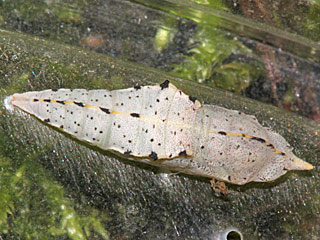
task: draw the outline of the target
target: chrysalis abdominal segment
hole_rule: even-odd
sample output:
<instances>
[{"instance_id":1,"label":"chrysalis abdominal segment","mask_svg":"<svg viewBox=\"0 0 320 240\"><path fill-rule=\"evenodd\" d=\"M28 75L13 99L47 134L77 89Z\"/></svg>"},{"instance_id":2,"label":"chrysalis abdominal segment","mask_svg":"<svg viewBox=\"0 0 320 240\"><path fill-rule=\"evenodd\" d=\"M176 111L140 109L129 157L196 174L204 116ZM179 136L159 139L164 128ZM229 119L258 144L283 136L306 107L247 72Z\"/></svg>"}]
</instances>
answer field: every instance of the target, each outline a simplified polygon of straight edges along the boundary
<instances>
[{"instance_id":1,"label":"chrysalis abdominal segment","mask_svg":"<svg viewBox=\"0 0 320 240\"><path fill-rule=\"evenodd\" d=\"M185 173L213 178L236 184L244 184L251 181L262 182L272 181L284 174L289 170L310 170L314 166L296 157L283 137L261 126L255 118L240 112L211 105L202 105L195 98L188 96L167 81L159 85L139 87L110 91L106 90L60 89L55 91L49 90L16 94L6 99L7 106L11 104L35 116L48 124L57 127L79 139L90 143L106 150L110 150L134 157L135 160L177 171L183 169Z\"/></svg>"}]
</instances>

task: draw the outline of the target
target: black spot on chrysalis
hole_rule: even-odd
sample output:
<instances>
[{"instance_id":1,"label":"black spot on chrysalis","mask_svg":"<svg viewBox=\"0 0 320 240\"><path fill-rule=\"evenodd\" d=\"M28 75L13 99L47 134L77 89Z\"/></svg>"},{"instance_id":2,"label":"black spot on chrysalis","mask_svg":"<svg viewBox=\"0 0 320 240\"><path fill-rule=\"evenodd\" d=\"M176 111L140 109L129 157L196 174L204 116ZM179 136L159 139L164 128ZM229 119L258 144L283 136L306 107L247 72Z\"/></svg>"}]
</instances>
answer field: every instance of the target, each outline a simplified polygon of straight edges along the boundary
<instances>
[{"instance_id":1,"label":"black spot on chrysalis","mask_svg":"<svg viewBox=\"0 0 320 240\"><path fill-rule=\"evenodd\" d=\"M50 119L48 118L43 120L45 121L43 122L49 123L50 121Z\"/></svg>"},{"instance_id":2,"label":"black spot on chrysalis","mask_svg":"<svg viewBox=\"0 0 320 240\"><path fill-rule=\"evenodd\" d=\"M133 117L139 118L141 116L137 113L131 113L130 115Z\"/></svg>"},{"instance_id":3,"label":"black spot on chrysalis","mask_svg":"<svg viewBox=\"0 0 320 240\"><path fill-rule=\"evenodd\" d=\"M274 148L274 145L270 143L266 144L267 148L268 147Z\"/></svg>"},{"instance_id":4,"label":"black spot on chrysalis","mask_svg":"<svg viewBox=\"0 0 320 240\"><path fill-rule=\"evenodd\" d=\"M149 156L151 159L156 160L158 159L157 153L156 153L152 151Z\"/></svg>"},{"instance_id":5,"label":"black spot on chrysalis","mask_svg":"<svg viewBox=\"0 0 320 240\"><path fill-rule=\"evenodd\" d=\"M35 98L32 100L35 102L39 101L39 99Z\"/></svg>"},{"instance_id":6,"label":"black spot on chrysalis","mask_svg":"<svg viewBox=\"0 0 320 240\"><path fill-rule=\"evenodd\" d=\"M222 135L227 135L227 133L223 131L219 131L218 133Z\"/></svg>"},{"instance_id":7,"label":"black spot on chrysalis","mask_svg":"<svg viewBox=\"0 0 320 240\"><path fill-rule=\"evenodd\" d=\"M197 99L195 97L189 96L189 100L193 102L194 104Z\"/></svg>"},{"instance_id":8,"label":"black spot on chrysalis","mask_svg":"<svg viewBox=\"0 0 320 240\"><path fill-rule=\"evenodd\" d=\"M126 155L130 155L132 152L133 151L127 150L127 151L123 153Z\"/></svg>"},{"instance_id":9,"label":"black spot on chrysalis","mask_svg":"<svg viewBox=\"0 0 320 240\"><path fill-rule=\"evenodd\" d=\"M252 137L251 139L255 140L259 142L263 143L267 142L263 139L258 137Z\"/></svg>"},{"instance_id":10,"label":"black spot on chrysalis","mask_svg":"<svg viewBox=\"0 0 320 240\"><path fill-rule=\"evenodd\" d=\"M65 102L60 100L57 100L56 102L63 105L65 104Z\"/></svg>"},{"instance_id":11,"label":"black spot on chrysalis","mask_svg":"<svg viewBox=\"0 0 320 240\"><path fill-rule=\"evenodd\" d=\"M182 151L177 155L182 156L187 156L186 150Z\"/></svg>"},{"instance_id":12,"label":"black spot on chrysalis","mask_svg":"<svg viewBox=\"0 0 320 240\"><path fill-rule=\"evenodd\" d=\"M137 90L141 89L141 86L134 86L134 89Z\"/></svg>"},{"instance_id":13,"label":"black spot on chrysalis","mask_svg":"<svg viewBox=\"0 0 320 240\"><path fill-rule=\"evenodd\" d=\"M166 89L164 88L168 88L170 82L168 81L170 80L165 80L164 82L160 84L161 90Z\"/></svg>"},{"instance_id":14,"label":"black spot on chrysalis","mask_svg":"<svg viewBox=\"0 0 320 240\"><path fill-rule=\"evenodd\" d=\"M53 92L56 92L59 91L55 88L51 89Z\"/></svg>"},{"instance_id":15,"label":"black spot on chrysalis","mask_svg":"<svg viewBox=\"0 0 320 240\"><path fill-rule=\"evenodd\" d=\"M106 108L100 107L99 107L101 111L105 112L106 114L110 114L110 110Z\"/></svg>"},{"instance_id":16,"label":"black spot on chrysalis","mask_svg":"<svg viewBox=\"0 0 320 240\"><path fill-rule=\"evenodd\" d=\"M51 102L51 100L49 99L45 99L42 101L47 102Z\"/></svg>"},{"instance_id":17,"label":"black spot on chrysalis","mask_svg":"<svg viewBox=\"0 0 320 240\"><path fill-rule=\"evenodd\" d=\"M75 102L74 100L74 104L75 104L80 107L84 107L84 104L81 102Z\"/></svg>"}]
</instances>

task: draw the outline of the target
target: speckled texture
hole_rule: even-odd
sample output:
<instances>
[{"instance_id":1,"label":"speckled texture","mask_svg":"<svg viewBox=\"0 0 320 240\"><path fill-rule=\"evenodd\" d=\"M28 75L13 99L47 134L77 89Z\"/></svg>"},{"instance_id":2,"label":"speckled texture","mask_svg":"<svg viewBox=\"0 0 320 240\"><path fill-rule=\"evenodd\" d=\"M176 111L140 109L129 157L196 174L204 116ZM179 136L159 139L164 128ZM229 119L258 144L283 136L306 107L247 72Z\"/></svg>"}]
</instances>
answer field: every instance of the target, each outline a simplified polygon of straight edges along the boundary
<instances>
[{"instance_id":1,"label":"speckled texture","mask_svg":"<svg viewBox=\"0 0 320 240\"><path fill-rule=\"evenodd\" d=\"M139 87L113 91L101 90L93 90L89 91L81 89L69 90L70 89L48 90L15 94L7 98L7 106L13 105L37 117L48 124L57 127L81 140L88 142L103 149L115 151L132 157L136 160L174 170L182 171L189 174L203 176L241 185L251 181L260 182L267 182L272 181L284 174L289 170L311 170L313 166L299 159L292 153L292 149L282 136L261 126L255 117L236 111L210 105L201 106L200 102L194 98L188 96L167 81L159 85Z\"/></svg>"}]
</instances>

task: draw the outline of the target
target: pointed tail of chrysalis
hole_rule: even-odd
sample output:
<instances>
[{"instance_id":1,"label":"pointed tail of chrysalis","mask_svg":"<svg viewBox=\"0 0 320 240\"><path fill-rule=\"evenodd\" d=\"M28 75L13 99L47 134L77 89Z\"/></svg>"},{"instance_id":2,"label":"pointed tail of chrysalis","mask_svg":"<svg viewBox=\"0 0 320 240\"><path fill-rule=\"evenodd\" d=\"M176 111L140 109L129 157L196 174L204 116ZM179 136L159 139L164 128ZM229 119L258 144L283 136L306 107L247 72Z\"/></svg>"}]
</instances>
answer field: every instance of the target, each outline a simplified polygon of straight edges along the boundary
<instances>
[{"instance_id":1,"label":"pointed tail of chrysalis","mask_svg":"<svg viewBox=\"0 0 320 240\"><path fill-rule=\"evenodd\" d=\"M306 162L295 156L291 159L292 160L288 162L286 168L289 170L311 170L315 167L314 166Z\"/></svg>"}]
</instances>

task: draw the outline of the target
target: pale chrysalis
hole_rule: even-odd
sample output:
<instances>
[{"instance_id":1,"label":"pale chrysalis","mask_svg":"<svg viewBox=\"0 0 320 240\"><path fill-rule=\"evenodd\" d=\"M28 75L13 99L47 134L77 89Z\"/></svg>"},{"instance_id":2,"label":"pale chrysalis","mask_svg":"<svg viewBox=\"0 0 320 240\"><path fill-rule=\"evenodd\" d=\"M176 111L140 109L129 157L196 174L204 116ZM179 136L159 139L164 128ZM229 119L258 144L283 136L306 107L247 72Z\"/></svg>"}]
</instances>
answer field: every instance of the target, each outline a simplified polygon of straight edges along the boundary
<instances>
[{"instance_id":1,"label":"pale chrysalis","mask_svg":"<svg viewBox=\"0 0 320 240\"><path fill-rule=\"evenodd\" d=\"M70 134L79 139L106 150L116 151L135 160L177 171L182 171L187 174L203 176L235 184L241 185L252 181L257 182L268 182L276 179L290 170L309 170L314 169L312 165L300 159L293 154L292 149L282 136L261 126L255 117L236 111L212 105L202 105L194 98L188 96L166 80L161 85L138 87L111 91L105 90L63 89L28 92L7 97L5 101L7 108L17 107L35 116L44 122Z\"/></svg>"}]
</instances>

